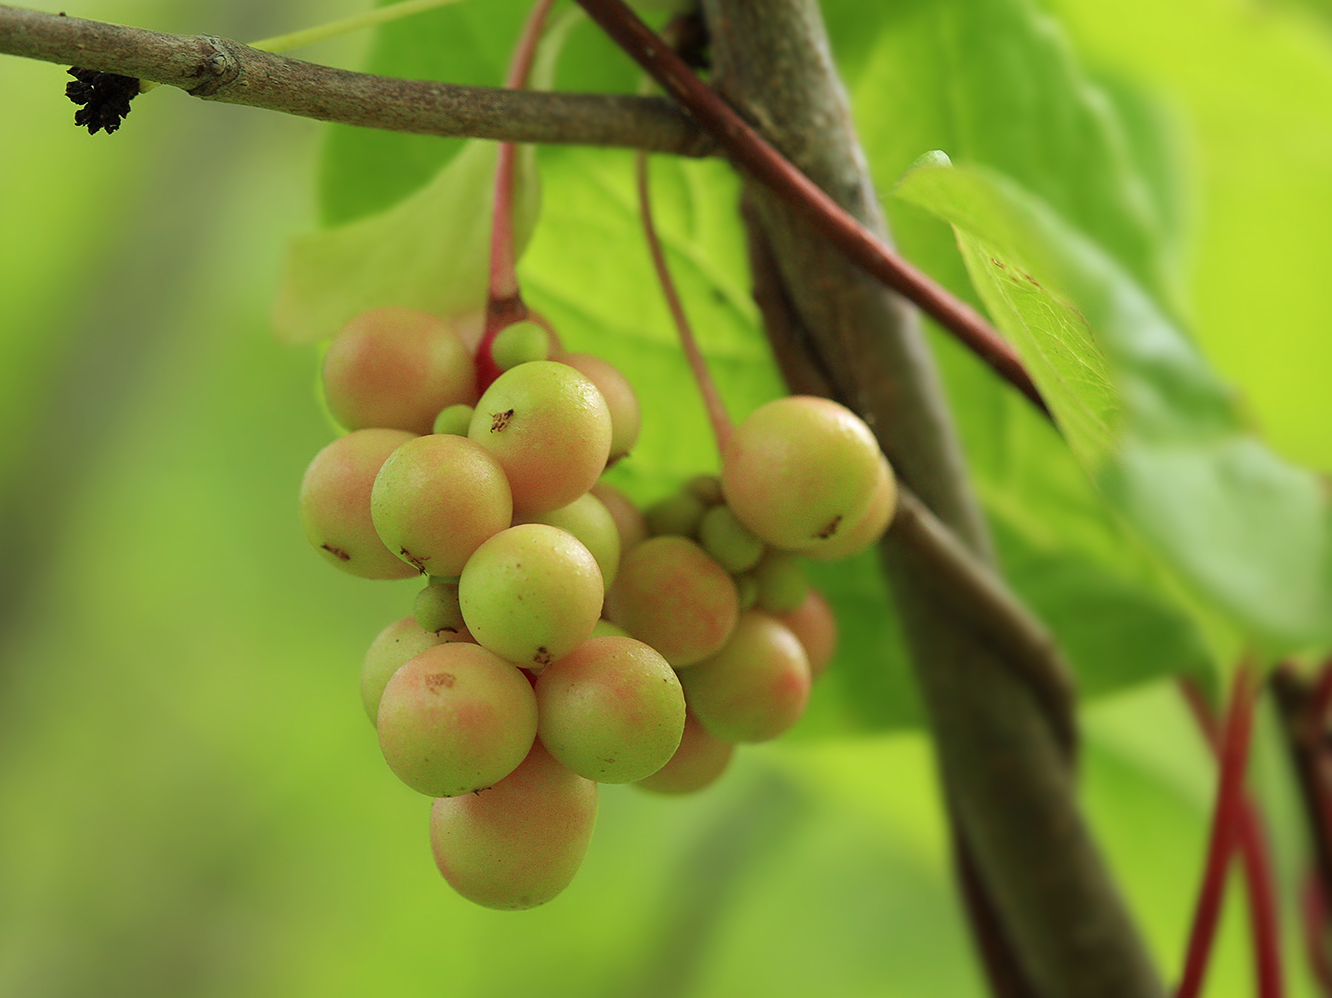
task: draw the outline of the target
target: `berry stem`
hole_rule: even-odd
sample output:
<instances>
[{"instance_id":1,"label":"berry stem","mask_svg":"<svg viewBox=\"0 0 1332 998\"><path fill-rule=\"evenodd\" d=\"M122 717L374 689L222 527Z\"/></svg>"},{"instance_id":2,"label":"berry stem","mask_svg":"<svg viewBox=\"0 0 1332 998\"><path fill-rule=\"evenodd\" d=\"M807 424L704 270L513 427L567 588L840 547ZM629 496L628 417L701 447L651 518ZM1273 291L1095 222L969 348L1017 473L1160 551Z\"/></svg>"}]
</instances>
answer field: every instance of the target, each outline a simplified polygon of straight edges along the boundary
<instances>
[{"instance_id":1,"label":"berry stem","mask_svg":"<svg viewBox=\"0 0 1332 998\"><path fill-rule=\"evenodd\" d=\"M776 150L689 69L685 62L620 0L576 0L608 35L652 76L715 137L737 165L778 194L865 271L908 298L972 350L1049 417L1051 413L1014 350L979 314L895 253Z\"/></svg>"},{"instance_id":2,"label":"berry stem","mask_svg":"<svg viewBox=\"0 0 1332 998\"><path fill-rule=\"evenodd\" d=\"M1241 792L1238 815L1238 841L1249 907L1257 998L1281 998L1284 992L1283 975L1280 953L1280 931L1275 884L1269 847L1258 807L1248 794ZM1210 749L1220 758L1221 746L1217 720L1211 706L1196 685L1183 681L1179 687Z\"/></svg>"},{"instance_id":3,"label":"berry stem","mask_svg":"<svg viewBox=\"0 0 1332 998\"><path fill-rule=\"evenodd\" d=\"M491 350L495 337L506 327L527 317L528 311L521 298L516 272L516 257L513 232L513 206L517 147L515 143L503 142L498 149L493 211L489 285L485 329L477 351L478 384L482 391L500 374ZM505 84L506 88L516 90L525 88L545 22L554 0L537 0L527 19L512 58Z\"/></svg>"},{"instance_id":4,"label":"berry stem","mask_svg":"<svg viewBox=\"0 0 1332 998\"><path fill-rule=\"evenodd\" d=\"M714 434L719 452L724 451L732 426L724 404L707 367L705 359L700 351L668 267L654 221L651 203L648 158L646 153L640 151L636 156L636 182L643 228L655 271L677 329L682 348L703 400Z\"/></svg>"},{"instance_id":5,"label":"berry stem","mask_svg":"<svg viewBox=\"0 0 1332 998\"><path fill-rule=\"evenodd\" d=\"M1232 684L1225 722L1219 741L1218 751L1220 766L1218 786L1207 856L1181 979L1175 998L1199 998L1214 941L1224 894L1226 869L1232 854L1241 839L1243 784L1258 688L1257 676L1252 664L1246 661L1237 670Z\"/></svg>"}]
</instances>

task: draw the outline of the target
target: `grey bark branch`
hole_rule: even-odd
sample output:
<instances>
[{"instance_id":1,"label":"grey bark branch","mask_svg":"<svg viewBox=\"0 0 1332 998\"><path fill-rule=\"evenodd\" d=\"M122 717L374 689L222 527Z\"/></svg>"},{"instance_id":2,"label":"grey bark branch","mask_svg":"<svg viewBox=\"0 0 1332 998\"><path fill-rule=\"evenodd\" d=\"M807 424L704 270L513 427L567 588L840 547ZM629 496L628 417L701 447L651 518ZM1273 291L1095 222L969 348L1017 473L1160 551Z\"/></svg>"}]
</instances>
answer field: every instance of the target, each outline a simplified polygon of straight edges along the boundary
<instances>
[{"instance_id":1,"label":"grey bark branch","mask_svg":"<svg viewBox=\"0 0 1332 998\"><path fill-rule=\"evenodd\" d=\"M962 611L940 582L936 563L891 531L882 548L935 739L943 779L963 844L975 858L977 879L993 904L1026 977L1044 998L1161 998L1163 988L1077 806L1073 773L1032 686L1004 661L1016 657ZM781 294L765 289L768 300L784 299L796 313L775 331L803 341L835 395L870 421L900 476L981 562L993 562L988 535L973 496L938 378L913 316L899 301L851 266L779 199L752 182L746 192L757 237L775 262ZM852 129L846 100L836 76L815 0L705 0L720 91L808 176L872 229L883 233L884 223Z\"/></svg>"},{"instance_id":2,"label":"grey bark branch","mask_svg":"<svg viewBox=\"0 0 1332 998\"><path fill-rule=\"evenodd\" d=\"M237 42L208 35L177 35L0 5L0 53L108 72L172 86L204 99L263 108L321 120L410 133L523 142L625 147L690 156L710 155L716 143L686 114L664 98L520 91L398 79L335 69L256 50Z\"/></svg>"}]
</instances>

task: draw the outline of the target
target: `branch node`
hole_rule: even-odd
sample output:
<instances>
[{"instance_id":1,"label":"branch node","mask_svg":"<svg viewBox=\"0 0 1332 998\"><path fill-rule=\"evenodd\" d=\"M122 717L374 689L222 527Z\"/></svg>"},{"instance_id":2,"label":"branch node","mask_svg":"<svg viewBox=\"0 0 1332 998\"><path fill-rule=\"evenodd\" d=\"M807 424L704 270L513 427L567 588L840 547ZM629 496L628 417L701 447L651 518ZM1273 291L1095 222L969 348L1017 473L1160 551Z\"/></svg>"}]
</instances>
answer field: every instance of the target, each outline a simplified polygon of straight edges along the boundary
<instances>
[{"instance_id":1,"label":"branch node","mask_svg":"<svg viewBox=\"0 0 1332 998\"><path fill-rule=\"evenodd\" d=\"M201 35L201 40L208 47L192 75L201 80L199 84L186 90L193 96L204 98L211 97L236 81L241 75L241 60L233 49L238 43L217 36Z\"/></svg>"}]
</instances>

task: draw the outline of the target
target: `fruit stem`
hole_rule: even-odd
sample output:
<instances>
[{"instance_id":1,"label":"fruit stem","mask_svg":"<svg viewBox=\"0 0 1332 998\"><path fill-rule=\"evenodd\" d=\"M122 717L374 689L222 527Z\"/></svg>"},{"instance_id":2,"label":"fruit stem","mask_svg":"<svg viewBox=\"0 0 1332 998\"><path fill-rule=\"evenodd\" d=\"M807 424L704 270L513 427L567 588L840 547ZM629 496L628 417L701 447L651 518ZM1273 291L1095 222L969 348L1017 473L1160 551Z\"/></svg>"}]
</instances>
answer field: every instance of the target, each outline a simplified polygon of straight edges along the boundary
<instances>
[{"instance_id":1,"label":"fruit stem","mask_svg":"<svg viewBox=\"0 0 1332 998\"><path fill-rule=\"evenodd\" d=\"M636 173L637 189L643 228L654 268L678 332L681 345L703 400L713 431L719 451L723 453L733 425L700 351L668 267L654 221L651 204L648 157L644 151L636 153Z\"/></svg>"},{"instance_id":2,"label":"fruit stem","mask_svg":"<svg viewBox=\"0 0 1332 998\"><path fill-rule=\"evenodd\" d=\"M477 350L478 387L483 391L500 373L492 354L491 347L497 334L508 326L527 317L528 311L521 298L516 272L516 258L513 234L513 214L514 186L517 144L505 142L498 147L492 226L489 290L484 333ZM505 85L509 89L525 89L545 20L555 0L537 0L528 16L512 58Z\"/></svg>"},{"instance_id":3,"label":"fruit stem","mask_svg":"<svg viewBox=\"0 0 1332 998\"><path fill-rule=\"evenodd\" d=\"M1199 893L1182 976L1175 998L1196 998L1200 994L1214 941L1224 893L1227 866L1234 850L1246 837L1241 830L1244 808L1243 782L1252 731L1254 708L1258 691L1257 674L1252 664L1246 660L1237 670L1232 683L1225 722L1217 749L1220 766L1218 785L1203 880ZM1260 986L1275 984L1276 990L1261 990L1263 998L1280 995L1279 970L1276 982L1260 979Z\"/></svg>"},{"instance_id":4,"label":"fruit stem","mask_svg":"<svg viewBox=\"0 0 1332 998\"><path fill-rule=\"evenodd\" d=\"M613 40L662 85L666 92L695 117L703 128L714 135L736 165L773 191L867 273L906 297L984 360L992 369L1027 397L1047 417L1052 415L1012 346L972 308L903 259L838 204L771 145L690 69L680 57L620 0L576 0Z\"/></svg>"}]
</instances>

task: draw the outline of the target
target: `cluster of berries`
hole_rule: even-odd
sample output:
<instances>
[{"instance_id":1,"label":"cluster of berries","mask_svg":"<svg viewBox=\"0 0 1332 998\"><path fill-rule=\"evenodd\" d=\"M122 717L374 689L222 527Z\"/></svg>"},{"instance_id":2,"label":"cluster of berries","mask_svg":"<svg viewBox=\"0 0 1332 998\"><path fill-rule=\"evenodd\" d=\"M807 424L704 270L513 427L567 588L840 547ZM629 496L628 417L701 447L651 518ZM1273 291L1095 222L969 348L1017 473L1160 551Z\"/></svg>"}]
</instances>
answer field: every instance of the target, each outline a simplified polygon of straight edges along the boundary
<instances>
[{"instance_id":1,"label":"cluster of berries","mask_svg":"<svg viewBox=\"0 0 1332 998\"><path fill-rule=\"evenodd\" d=\"M507 327L488 347L500 375L480 391L477 361L457 329L433 316L405 309L379 309L357 317L332 340L324 360L322 385L329 412L348 432L315 456L301 486L301 512L308 539L331 564L358 576L383 580L428 575L411 616L393 623L376 638L365 658L360 691L389 766L408 786L435 799L430 834L439 870L459 893L490 908L527 908L550 900L572 880L591 838L598 783L632 783L664 793L688 793L712 783L728 765L736 743L769 740L790 728L804 711L812 678L831 659L836 627L827 604L806 585L794 556L841 557L874 543L891 516L896 494L891 473L867 426L847 409L821 398L784 398L757 410L729 435L720 477L702 477L645 515L599 476L634 445L639 429L638 401L622 374L597 357L566 353L546 326L529 320Z\"/></svg>"}]
</instances>

